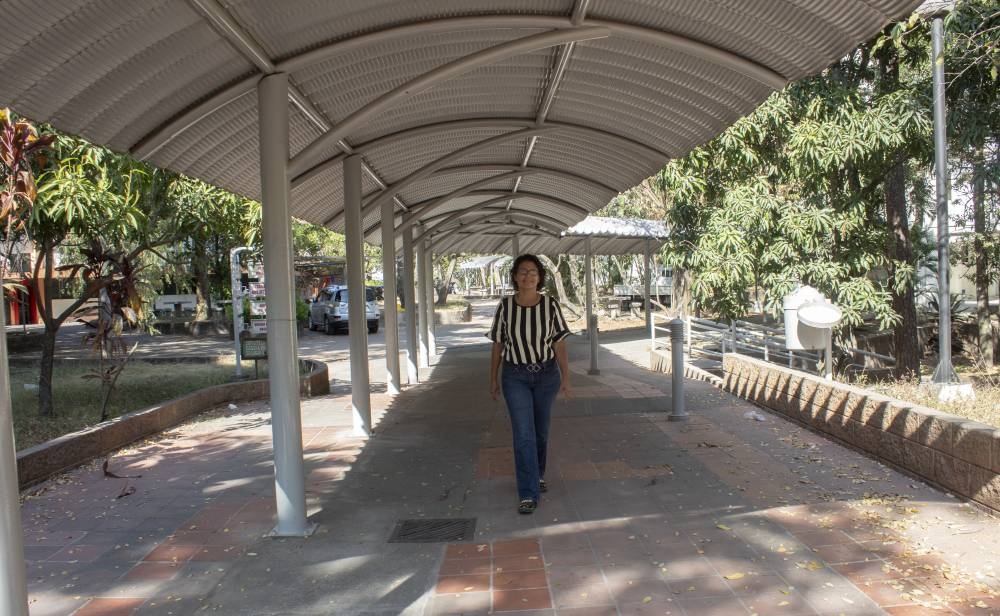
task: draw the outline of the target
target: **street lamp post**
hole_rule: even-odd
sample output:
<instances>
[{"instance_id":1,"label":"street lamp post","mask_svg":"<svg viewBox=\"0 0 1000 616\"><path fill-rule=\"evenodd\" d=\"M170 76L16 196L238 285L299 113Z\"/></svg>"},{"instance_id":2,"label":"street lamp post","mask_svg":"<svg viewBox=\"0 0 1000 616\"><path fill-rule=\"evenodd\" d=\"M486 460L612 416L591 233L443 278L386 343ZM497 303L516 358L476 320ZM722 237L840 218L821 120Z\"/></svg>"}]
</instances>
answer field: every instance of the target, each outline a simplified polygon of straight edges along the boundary
<instances>
[{"instance_id":1,"label":"street lamp post","mask_svg":"<svg viewBox=\"0 0 1000 616\"><path fill-rule=\"evenodd\" d=\"M938 263L938 294L939 328L938 334L939 360L932 380L935 385L951 385L959 382L951 361L951 325L949 267L949 225L946 123L945 83L944 78L944 47L943 16L953 8L953 2L929 2L922 6L929 12L932 25L932 39L931 60L933 80L933 117L936 187Z\"/></svg>"}]
</instances>

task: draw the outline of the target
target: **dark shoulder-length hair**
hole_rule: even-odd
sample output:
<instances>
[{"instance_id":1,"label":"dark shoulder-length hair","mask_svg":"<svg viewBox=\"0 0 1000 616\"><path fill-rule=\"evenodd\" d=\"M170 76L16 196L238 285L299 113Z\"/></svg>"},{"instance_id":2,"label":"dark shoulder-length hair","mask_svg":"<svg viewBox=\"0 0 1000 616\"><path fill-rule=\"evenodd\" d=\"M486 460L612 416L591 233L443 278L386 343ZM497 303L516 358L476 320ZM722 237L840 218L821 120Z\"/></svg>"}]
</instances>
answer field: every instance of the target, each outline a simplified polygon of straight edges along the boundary
<instances>
[{"instance_id":1,"label":"dark shoulder-length hair","mask_svg":"<svg viewBox=\"0 0 1000 616\"><path fill-rule=\"evenodd\" d=\"M546 278L546 271L538 257L532 254L522 254L515 259L510 270L510 278L513 289L517 290L516 273L522 263L529 261L536 265L539 273L537 289L541 290L544 286Z\"/></svg>"}]
</instances>

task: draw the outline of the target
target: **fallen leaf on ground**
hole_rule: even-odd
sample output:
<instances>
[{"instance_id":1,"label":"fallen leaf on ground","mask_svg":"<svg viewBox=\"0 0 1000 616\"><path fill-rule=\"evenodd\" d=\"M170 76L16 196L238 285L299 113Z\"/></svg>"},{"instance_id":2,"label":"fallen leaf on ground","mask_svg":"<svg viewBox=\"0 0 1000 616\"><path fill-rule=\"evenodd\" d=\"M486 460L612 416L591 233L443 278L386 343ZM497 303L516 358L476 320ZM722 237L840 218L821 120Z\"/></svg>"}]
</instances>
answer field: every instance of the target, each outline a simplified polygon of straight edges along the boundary
<instances>
[{"instance_id":1,"label":"fallen leaf on ground","mask_svg":"<svg viewBox=\"0 0 1000 616\"><path fill-rule=\"evenodd\" d=\"M797 563L798 568L806 569L811 571L815 571L823 569L824 567L822 564L816 561L806 561Z\"/></svg>"}]
</instances>

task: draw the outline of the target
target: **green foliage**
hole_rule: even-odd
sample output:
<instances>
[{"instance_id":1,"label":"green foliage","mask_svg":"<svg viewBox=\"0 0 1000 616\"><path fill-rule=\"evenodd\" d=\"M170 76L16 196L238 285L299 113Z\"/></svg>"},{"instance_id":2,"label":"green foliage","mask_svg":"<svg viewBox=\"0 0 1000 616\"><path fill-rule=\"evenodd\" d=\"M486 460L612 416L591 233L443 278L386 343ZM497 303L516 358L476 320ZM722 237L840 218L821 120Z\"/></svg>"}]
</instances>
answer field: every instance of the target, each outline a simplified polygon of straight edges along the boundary
<instances>
[{"instance_id":1,"label":"green foliage","mask_svg":"<svg viewBox=\"0 0 1000 616\"><path fill-rule=\"evenodd\" d=\"M741 316L756 307L778 314L783 297L798 284L814 285L844 308L846 324L853 325L872 315L886 328L899 321L891 306L891 292L912 283L915 264L892 261L886 251L887 240L884 199L885 177L901 156L922 169L929 164L931 123L929 100L915 69L926 49L926 28L916 21L903 23L859 48L820 75L788 86L706 145L677 160L643 183L646 191L662 197L663 211L672 235L662 254L669 265L692 273L691 295L700 309L728 319ZM620 200L635 200L640 189L625 194Z\"/></svg>"},{"instance_id":2,"label":"green foliage","mask_svg":"<svg viewBox=\"0 0 1000 616\"><path fill-rule=\"evenodd\" d=\"M301 256L342 256L346 254L345 240L343 235L321 226L293 219L292 226L293 242L295 254Z\"/></svg>"},{"instance_id":3,"label":"green foliage","mask_svg":"<svg viewBox=\"0 0 1000 616\"><path fill-rule=\"evenodd\" d=\"M310 307L308 303L301 299L295 299L295 311L297 323L303 324L308 322L310 311Z\"/></svg>"}]
</instances>

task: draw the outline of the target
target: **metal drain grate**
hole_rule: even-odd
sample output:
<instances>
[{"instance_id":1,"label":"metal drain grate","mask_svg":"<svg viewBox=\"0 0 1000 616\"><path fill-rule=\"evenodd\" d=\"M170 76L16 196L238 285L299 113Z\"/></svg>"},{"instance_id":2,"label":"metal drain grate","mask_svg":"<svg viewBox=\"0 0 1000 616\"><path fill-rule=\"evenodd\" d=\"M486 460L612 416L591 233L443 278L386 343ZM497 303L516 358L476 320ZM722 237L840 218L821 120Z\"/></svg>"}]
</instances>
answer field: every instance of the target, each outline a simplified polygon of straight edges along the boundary
<instances>
[{"instance_id":1,"label":"metal drain grate","mask_svg":"<svg viewBox=\"0 0 1000 616\"><path fill-rule=\"evenodd\" d=\"M467 541L473 539L476 523L475 517L467 519L419 519L399 520L388 542L407 543L423 543Z\"/></svg>"}]
</instances>

